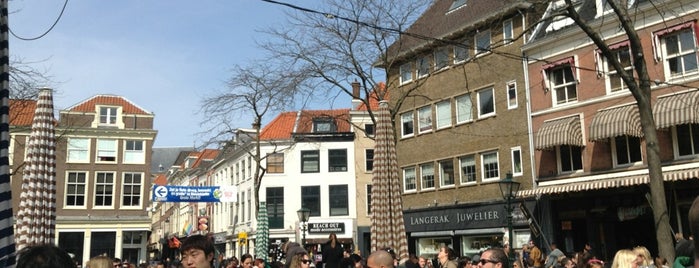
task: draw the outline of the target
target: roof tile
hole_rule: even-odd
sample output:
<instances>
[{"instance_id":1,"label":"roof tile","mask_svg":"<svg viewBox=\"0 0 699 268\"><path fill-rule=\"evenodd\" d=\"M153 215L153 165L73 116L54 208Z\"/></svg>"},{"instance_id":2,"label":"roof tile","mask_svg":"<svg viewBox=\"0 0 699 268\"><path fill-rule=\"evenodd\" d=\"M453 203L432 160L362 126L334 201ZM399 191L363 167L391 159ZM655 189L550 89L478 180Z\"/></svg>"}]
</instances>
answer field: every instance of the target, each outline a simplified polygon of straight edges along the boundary
<instances>
[{"instance_id":1,"label":"roof tile","mask_svg":"<svg viewBox=\"0 0 699 268\"><path fill-rule=\"evenodd\" d=\"M95 112L96 110L95 105L112 105L119 106L123 107L123 112L126 114L134 114L153 115L150 112L142 108L125 98L121 96L111 95L97 95L70 107L65 110L79 112Z\"/></svg>"}]
</instances>

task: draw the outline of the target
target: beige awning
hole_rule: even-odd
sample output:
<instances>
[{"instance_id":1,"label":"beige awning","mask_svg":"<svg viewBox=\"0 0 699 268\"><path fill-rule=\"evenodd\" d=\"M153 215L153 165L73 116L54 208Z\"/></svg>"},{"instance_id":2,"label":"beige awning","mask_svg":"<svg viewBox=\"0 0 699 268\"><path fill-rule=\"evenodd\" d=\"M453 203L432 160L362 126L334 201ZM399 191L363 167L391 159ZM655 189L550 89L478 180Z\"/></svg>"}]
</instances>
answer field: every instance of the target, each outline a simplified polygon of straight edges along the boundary
<instances>
[{"instance_id":1,"label":"beige awning","mask_svg":"<svg viewBox=\"0 0 699 268\"><path fill-rule=\"evenodd\" d=\"M545 150L561 145L584 146L584 142L582 136L580 117L576 115L573 116L546 121L542 125L537 132L535 143L535 149L540 150Z\"/></svg>"},{"instance_id":2,"label":"beige awning","mask_svg":"<svg viewBox=\"0 0 699 268\"><path fill-rule=\"evenodd\" d=\"M657 129L667 128L678 125L694 123L699 123L699 91L694 91L686 92L667 96L659 97L653 108L654 117Z\"/></svg>"},{"instance_id":3,"label":"beige awning","mask_svg":"<svg viewBox=\"0 0 699 268\"><path fill-rule=\"evenodd\" d=\"M641 137L643 136L639 112L636 104L632 104L603 110L599 110L593 118L590 126L589 137L589 141L597 141L620 136L628 136Z\"/></svg>"},{"instance_id":4,"label":"beige awning","mask_svg":"<svg viewBox=\"0 0 699 268\"><path fill-rule=\"evenodd\" d=\"M519 190L518 195L520 197L524 197L535 196L541 194L554 194L594 190L625 187L644 184L649 184L649 177L647 173L640 175L601 179L590 181L578 182L538 187L534 189ZM699 177L699 168L692 168L688 169L682 169L670 171L663 171L663 181L678 181L691 179Z\"/></svg>"}]
</instances>

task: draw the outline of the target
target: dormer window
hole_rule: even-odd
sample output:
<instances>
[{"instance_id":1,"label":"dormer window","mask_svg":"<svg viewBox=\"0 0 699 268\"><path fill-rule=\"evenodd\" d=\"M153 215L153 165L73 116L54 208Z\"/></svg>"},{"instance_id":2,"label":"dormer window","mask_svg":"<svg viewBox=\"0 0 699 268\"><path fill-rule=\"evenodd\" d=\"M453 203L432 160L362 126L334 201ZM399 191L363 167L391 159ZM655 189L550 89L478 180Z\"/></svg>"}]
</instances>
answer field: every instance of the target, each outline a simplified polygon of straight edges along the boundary
<instances>
[{"instance_id":1,"label":"dormer window","mask_svg":"<svg viewBox=\"0 0 699 268\"><path fill-rule=\"evenodd\" d=\"M117 107L100 107L100 124L107 125L116 125L117 119Z\"/></svg>"},{"instance_id":2,"label":"dormer window","mask_svg":"<svg viewBox=\"0 0 699 268\"><path fill-rule=\"evenodd\" d=\"M319 133L336 132L336 126L334 120L330 118L325 117L327 118L314 118L313 121L313 132L315 133Z\"/></svg>"}]
</instances>

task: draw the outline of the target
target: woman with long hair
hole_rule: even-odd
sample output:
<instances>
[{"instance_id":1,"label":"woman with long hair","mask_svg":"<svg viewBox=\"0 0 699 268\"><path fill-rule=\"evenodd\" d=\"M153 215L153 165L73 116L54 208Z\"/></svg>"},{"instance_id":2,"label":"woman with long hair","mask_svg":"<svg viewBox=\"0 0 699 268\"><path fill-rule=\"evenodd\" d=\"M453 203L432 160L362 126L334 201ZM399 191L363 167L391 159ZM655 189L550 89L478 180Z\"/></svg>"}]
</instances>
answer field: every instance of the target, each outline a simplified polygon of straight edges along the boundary
<instances>
[{"instance_id":1,"label":"woman with long hair","mask_svg":"<svg viewBox=\"0 0 699 268\"><path fill-rule=\"evenodd\" d=\"M89 268L113 268L113 264L112 259L111 257L103 256L97 256L92 258L86 263L86 267Z\"/></svg>"},{"instance_id":2,"label":"woman with long hair","mask_svg":"<svg viewBox=\"0 0 699 268\"><path fill-rule=\"evenodd\" d=\"M305 252L301 252L296 254L292 257L291 262L289 265L289 268L309 268L311 263L311 261L309 255Z\"/></svg>"},{"instance_id":3,"label":"woman with long hair","mask_svg":"<svg viewBox=\"0 0 699 268\"><path fill-rule=\"evenodd\" d=\"M614 257L611 268L638 268L638 265L636 261L638 255L631 250L627 249L623 249L618 251L617 252Z\"/></svg>"}]
</instances>

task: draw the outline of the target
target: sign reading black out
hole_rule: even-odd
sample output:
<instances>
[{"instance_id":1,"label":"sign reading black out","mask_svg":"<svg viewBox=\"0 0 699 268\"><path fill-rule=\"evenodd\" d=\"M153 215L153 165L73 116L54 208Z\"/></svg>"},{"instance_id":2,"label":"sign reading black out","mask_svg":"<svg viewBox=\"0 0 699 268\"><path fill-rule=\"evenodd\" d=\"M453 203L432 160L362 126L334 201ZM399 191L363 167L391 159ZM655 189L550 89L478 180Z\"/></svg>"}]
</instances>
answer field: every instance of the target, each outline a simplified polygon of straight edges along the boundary
<instances>
[{"instance_id":1,"label":"sign reading black out","mask_svg":"<svg viewBox=\"0 0 699 268\"><path fill-rule=\"evenodd\" d=\"M341 222L332 222L330 223L308 223L309 227L309 233L312 234L319 234L340 233L344 233L345 231L345 223Z\"/></svg>"}]
</instances>

